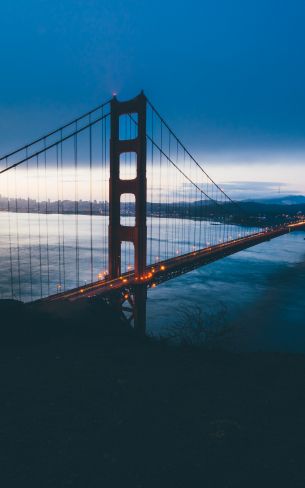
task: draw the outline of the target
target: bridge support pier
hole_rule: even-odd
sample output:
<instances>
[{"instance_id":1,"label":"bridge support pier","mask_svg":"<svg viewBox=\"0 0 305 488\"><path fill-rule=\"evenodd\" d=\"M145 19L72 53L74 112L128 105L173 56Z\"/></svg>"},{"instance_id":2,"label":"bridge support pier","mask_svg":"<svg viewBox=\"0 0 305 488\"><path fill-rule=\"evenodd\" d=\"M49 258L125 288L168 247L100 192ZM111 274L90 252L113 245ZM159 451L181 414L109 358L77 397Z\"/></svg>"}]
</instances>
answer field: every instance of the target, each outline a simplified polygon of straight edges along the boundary
<instances>
[{"instance_id":1,"label":"bridge support pier","mask_svg":"<svg viewBox=\"0 0 305 488\"><path fill-rule=\"evenodd\" d=\"M109 276L114 279L121 276L121 242L132 242L134 246L134 264L135 274L139 281L145 272L147 249L146 209L147 193L146 170L146 98L143 92L130 101L120 102L114 96L111 102L111 124L110 157L109 206ZM146 305L147 289L146 285L138 283L132 289L133 300L128 302L133 306L133 324L136 331L140 334L145 334L146 324ZM133 194L135 198L135 226L125 226L120 223L120 206L122 194ZM126 180L120 179L120 156L125 153L134 153L136 157L136 175L134 179ZM131 116L132 123L136 125L137 131L136 137L131 139L120 139L120 120L121 116Z\"/></svg>"},{"instance_id":2,"label":"bridge support pier","mask_svg":"<svg viewBox=\"0 0 305 488\"><path fill-rule=\"evenodd\" d=\"M147 285L136 285L134 289L133 298L134 296L134 325L139 335L145 335L146 329L146 312L147 290Z\"/></svg>"}]
</instances>

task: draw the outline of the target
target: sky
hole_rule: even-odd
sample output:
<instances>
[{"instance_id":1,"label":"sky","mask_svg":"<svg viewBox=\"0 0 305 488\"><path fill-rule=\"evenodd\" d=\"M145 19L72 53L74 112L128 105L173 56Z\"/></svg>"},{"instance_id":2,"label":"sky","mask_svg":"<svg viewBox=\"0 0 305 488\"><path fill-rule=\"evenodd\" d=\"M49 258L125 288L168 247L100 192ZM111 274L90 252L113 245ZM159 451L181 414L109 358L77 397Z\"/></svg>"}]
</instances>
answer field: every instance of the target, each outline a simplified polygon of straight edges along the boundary
<instances>
[{"instance_id":1,"label":"sky","mask_svg":"<svg viewBox=\"0 0 305 488\"><path fill-rule=\"evenodd\" d=\"M81 0L14 0L2 0L0 8L0 53L1 59L0 96L0 154L4 153L70 120L107 99L116 91L120 100L132 97L142 89L181 139L214 179L241 198L249 194L261 196L278 193L305 193L305 4L304 0L209 1Z\"/></svg>"}]
</instances>

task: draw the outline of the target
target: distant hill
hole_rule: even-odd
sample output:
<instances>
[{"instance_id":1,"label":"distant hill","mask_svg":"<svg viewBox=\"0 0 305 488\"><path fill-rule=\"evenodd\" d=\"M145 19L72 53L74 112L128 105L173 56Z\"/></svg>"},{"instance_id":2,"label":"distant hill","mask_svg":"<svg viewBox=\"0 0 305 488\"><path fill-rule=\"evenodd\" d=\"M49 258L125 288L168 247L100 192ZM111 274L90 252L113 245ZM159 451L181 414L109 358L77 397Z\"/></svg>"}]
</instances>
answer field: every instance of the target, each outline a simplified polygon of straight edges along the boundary
<instances>
[{"instance_id":1,"label":"distant hill","mask_svg":"<svg viewBox=\"0 0 305 488\"><path fill-rule=\"evenodd\" d=\"M247 223L251 225L259 225L262 221L266 225L278 225L301 216L305 216L305 196L286 196L288 197L276 198L245 200L234 203L227 202L223 205L226 207L226 215L230 214L231 223ZM210 202L205 201L203 205L199 205L198 200L187 205L183 204L178 206L173 204L167 206L166 211L171 210L174 217L178 214L195 218L222 219L224 214L224 206ZM161 216L164 210L162 204L160 207L152 205L153 209L152 215L160 212Z\"/></svg>"},{"instance_id":2,"label":"distant hill","mask_svg":"<svg viewBox=\"0 0 305 488\"><path fill-rule=\"evenodd\" d=\"M296 215L299 213L305 214L305 201L302 203L294 203L288 204L274 203L270 201L269 203L265 203L257 201L244 201L240 202L240 206L245 209L253 215L277 215L284 214L292 216L292 215Z\"/></svg>"},{"instance_id":3,"label":"distant hill","mask_svg":"<svg viewBox=\"0 0 305 488\"><path fill-rule=\"evenodd\" d=\"M289 195L287 196L275 197L259 199L250 199L244 200L241 202L250 203L248 202L255 203L267 204L276 205L292 205L305 204L305 196L301 195Z\"/></svg>"}]
</instances>

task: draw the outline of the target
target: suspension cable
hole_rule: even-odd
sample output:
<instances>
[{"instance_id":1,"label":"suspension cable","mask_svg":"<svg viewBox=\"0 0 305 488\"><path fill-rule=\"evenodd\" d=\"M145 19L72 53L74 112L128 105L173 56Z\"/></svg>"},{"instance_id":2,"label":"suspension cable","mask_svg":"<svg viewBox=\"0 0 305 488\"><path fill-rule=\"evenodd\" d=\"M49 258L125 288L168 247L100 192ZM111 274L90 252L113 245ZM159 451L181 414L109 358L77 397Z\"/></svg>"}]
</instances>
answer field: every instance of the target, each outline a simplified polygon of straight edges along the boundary
<instances>
[{"instance_id":1,"label":"suspension cable","mask_svg":"<svg viewBox=\"0 0 305 488\"><path fill-rule=\"evenodd\" d=\"M110 116L110 113L107 113L97 119L82 127L76 130L72 133L68 135L53 143L52 143L40 150L5 168L0 171L0 175L8 171L13 168L17 167L28 160L35 158L46 151L61 144L63 142L75 136L81 132L94 125L104 119Z\"/></svg>"},{"instance_id":2,"label":"suspension cable","mask_svg":"<svg viewBox=\"0 0 305 488\"><path fill-rule=\"evenodd\" d=\"M59 132L62 133L62 131L68 127L73 125L83 119L87 117L92 115L95 112L101 109L107 105L109 102L110 104L111 99L110 99L105 102L97 107L77 118L68 123L65 124L59 128L50 132L27 144L5 155L0 157L0 161L1 161L10 157L22 151L27 149L36 144L45 140L46 139ZM31 157L33 157L37 154L33 154L33 156ZM72 133L71 136L73 135Z\"/></svg>"},{"instance_id":3,"label":"suspension cable","mask_svg":"<svg viewBox=\"0 0 305 488\"><path fill-rule=\"evenodd\" d=\"M211 182L211 183L215 185L220 192L224 194L227 199L233 204L238 206L239 207L245 212L244 208L237 202L235 201L226 194L221 188L208 174L203 168L200 163L196 160L184 145L179 138L178 138L170 127L151 102L146 98L147 102L150 106L152 110L156 113L160 120L181 146L184 149L191 159L199 168Z\"/></svg>"}]
</instances>

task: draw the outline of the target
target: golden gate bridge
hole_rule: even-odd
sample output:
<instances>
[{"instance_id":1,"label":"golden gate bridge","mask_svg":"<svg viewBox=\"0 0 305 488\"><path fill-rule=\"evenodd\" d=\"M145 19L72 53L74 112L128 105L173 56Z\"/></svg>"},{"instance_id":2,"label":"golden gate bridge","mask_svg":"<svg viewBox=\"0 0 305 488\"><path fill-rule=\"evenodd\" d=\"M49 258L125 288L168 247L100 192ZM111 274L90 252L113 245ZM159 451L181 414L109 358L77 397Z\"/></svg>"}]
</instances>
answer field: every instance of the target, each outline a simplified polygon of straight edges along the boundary
<instances>
[{"instance_id":1,"label":"golden gate bridge","mask_svg":"<svg viewBox=\"0 0 305 488\"><path fill-rule=\"evenodd\" d=\"M147 290L198 267L295 230L304 228L305 221L296 218L274 226L264 226L256 216L249 215L241 203L234 201L211 179L202 166L191 154L142 91L138 96L131 100L123 102L114 97L78 118L0 158L0 176L1 242L2 256L0 288L2 298L15 298L33 304L101 298L118 309L124 318L140 333L145 333Z\"/></svg>"}]
</instances>

